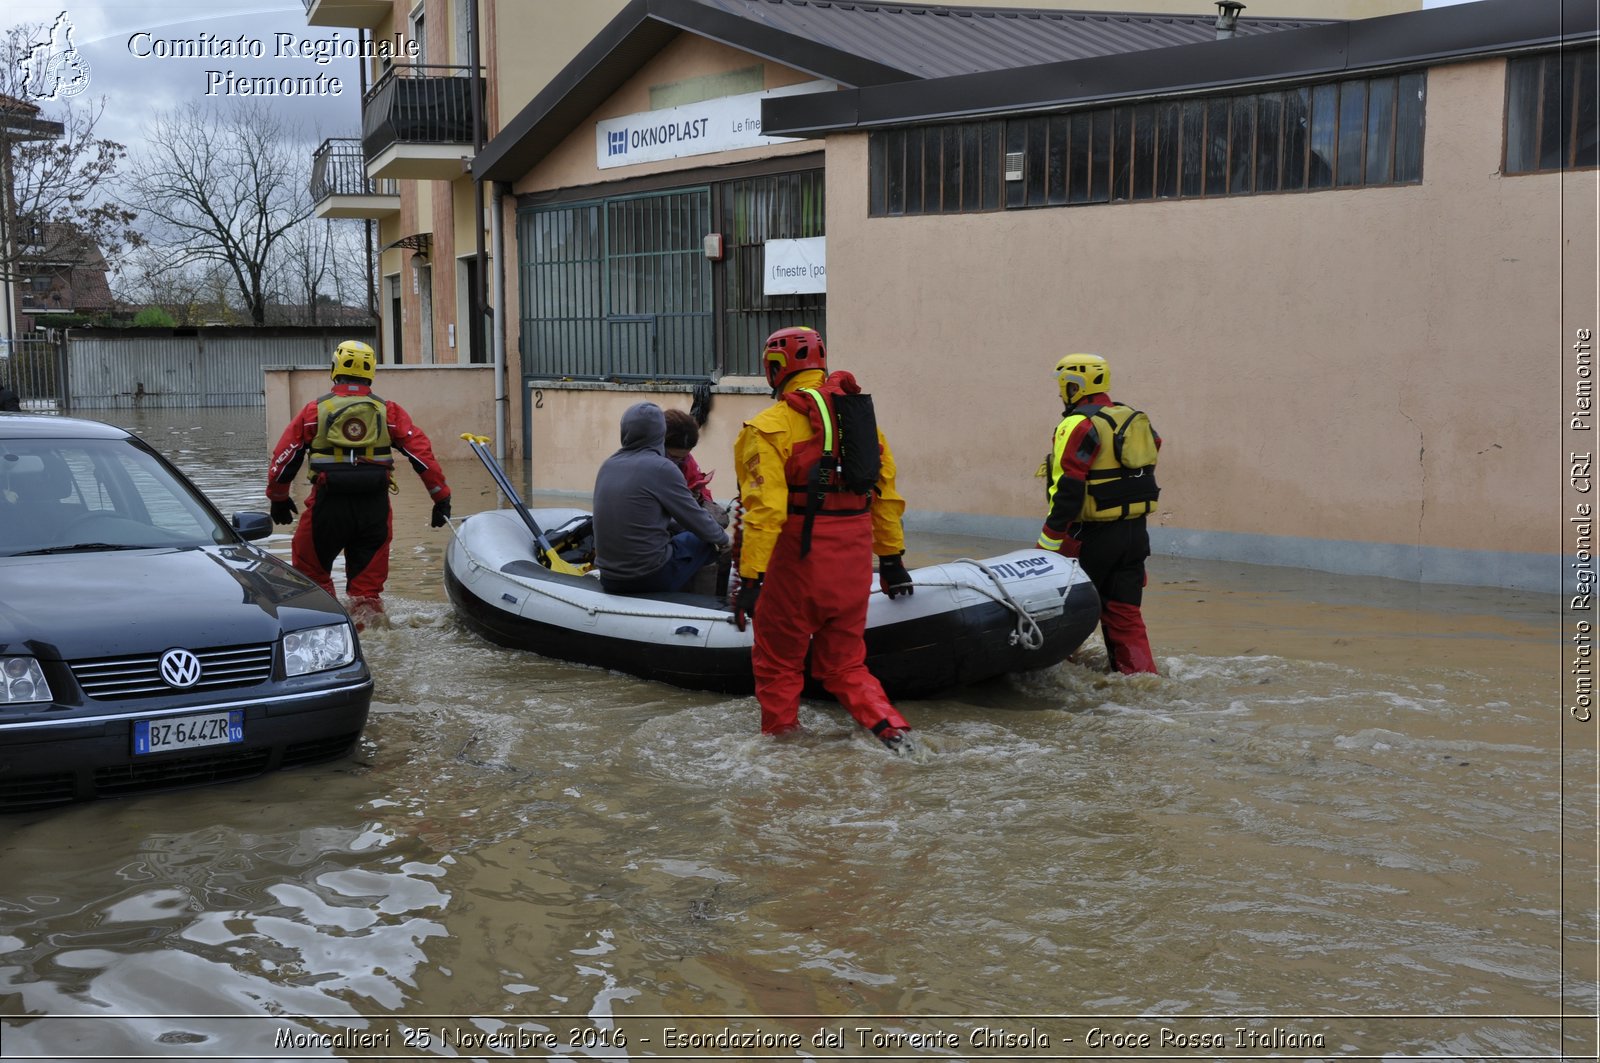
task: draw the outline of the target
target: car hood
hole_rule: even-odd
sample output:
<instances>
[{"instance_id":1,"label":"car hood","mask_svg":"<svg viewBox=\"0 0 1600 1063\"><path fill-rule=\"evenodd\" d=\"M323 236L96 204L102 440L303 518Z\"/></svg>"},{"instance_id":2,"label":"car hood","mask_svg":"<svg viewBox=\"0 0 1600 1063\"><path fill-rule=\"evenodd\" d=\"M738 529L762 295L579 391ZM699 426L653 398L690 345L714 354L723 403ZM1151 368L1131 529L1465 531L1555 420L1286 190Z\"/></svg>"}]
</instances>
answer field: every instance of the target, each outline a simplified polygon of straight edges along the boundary
<instances>
[{"instance_id":1,"label":"car hood","mask_svg":"<svg viewBox=\"0 0 1600 1063\"><path fill-rule=\"evenodd\" d=\"M195 647L255 644L275 641L281 632L346 619L337 601L287 564L261 551L238 546L73 553L49 556L0 558L0 649L70 660L157 651L176 646Z\"/></svg>"}]
</instances>

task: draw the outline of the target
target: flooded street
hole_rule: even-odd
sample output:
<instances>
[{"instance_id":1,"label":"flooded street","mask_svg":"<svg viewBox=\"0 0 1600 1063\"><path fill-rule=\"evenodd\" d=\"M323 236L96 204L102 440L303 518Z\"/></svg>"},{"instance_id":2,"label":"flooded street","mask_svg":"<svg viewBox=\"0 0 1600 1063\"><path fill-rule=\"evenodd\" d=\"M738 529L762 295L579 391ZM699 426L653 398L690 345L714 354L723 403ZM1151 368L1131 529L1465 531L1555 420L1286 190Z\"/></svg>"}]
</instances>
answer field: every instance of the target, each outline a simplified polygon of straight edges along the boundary
<instances>
[{"instance_id":1,"label":"flooded street","mask_svg":"<svg viewBox=\"0 0 1600 1063\"><path fill-rule=\"evenodd\" d=\"M1225 563L1153 559L1145 610L1162 676L1104 676L1098 636L1072 664L901 706L923 739L917 759L895 760L829 703L807 703L801 741L761 739L756 701L680 690L488 645L456 622L441 581L448 531L428 529L426 491L402 472L388 600L392 625L362 635L378 689L358 756L234 785L0 817L0 1058L952 1058L1592 1058L1594 1053L1594 734L1563 730L1559 604L1551 595L1413 585ZM138 430L202 485L222 510L261 509L268 440L259 409L99 413ZM457 518L496 504L489 477L451 430L427 424L448 470ZM990 555L1013 544L912 533L908 563ZM266 543L287 558L288 528Z\"/></svg>"}]
</instances>

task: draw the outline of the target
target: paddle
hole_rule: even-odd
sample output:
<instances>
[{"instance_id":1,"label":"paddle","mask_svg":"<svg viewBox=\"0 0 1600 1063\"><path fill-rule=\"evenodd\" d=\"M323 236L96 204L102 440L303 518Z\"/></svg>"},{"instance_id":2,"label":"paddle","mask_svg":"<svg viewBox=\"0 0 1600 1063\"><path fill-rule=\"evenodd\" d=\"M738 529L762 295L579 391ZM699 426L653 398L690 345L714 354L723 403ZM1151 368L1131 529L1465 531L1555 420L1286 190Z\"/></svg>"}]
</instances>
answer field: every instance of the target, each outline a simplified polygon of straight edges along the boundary
<instances>
[{"instance_id":1,"label":"paddle","mask_svg":"<svg viewBox=\"0 0 1600 1063\"><path fill-rule=\"evenodd\" d=\"M574 565L561 558L547 538L493 456L486 448L491 437L462 433L461 438L466 441L485 466L500 489L510 501L514 509L530 531L543 554L542 560L553 572L579 576L585 575L585 569Z\"/></svg>"}]
</instances>

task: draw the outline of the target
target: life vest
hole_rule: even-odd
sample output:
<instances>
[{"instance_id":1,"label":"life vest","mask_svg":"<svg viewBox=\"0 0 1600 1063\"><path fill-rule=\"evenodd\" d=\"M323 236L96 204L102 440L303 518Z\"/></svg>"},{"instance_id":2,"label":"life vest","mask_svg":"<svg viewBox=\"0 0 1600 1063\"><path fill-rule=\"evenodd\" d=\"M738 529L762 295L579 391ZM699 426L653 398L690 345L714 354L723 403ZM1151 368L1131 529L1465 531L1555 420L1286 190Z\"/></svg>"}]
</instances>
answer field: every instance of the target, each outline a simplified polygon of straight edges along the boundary
<instances>
[{"instance_id":1,"label":"life vest","mask_svg":"<svg viewBox=\"0 0 1600 1063\"><path fill-rule=\"evenodd\" d=\"M386 488L393 463L386 402L372 393L348 394L330 392L317 401L317 429L309 449L309 477L315 481L321 476L324 487L330 489L360 491Z\"/></svg>"},{"instance_id":2,"label":"life vest","mask_svg":"<svg viewBox=\"0 0 1600 1063\"><path fill-rule=\"evenodd\" d=\"M1081 521L1108 521L1141 517L1155 510L1159 494L1155 473L1158 450L1153 429L1146 414L1121 404L1087 408L1075 414L1077 418L1094 418L1102 442L1085 478L1086 494ZM1067 436L1078 426L1075 419L1067 430Z\"/></svg>"},{"instance_id":3,"label":"life vest","mask_svg":"<svg viewBox=\"0 0 1600 1063\"><path fill-rule=\"evenodd\" d=\"M871 395L862 394L851 373L840 372L830 375L819 388L799 388L784 394L784 400L794 409L806 415L813 429L810 438L796 443L785 466L789 514L802 516L800 557L809 552L812 525L815 517L857 517L870 511L873 493L881 470L881 455Z\"/></svg>"}]
</instances>

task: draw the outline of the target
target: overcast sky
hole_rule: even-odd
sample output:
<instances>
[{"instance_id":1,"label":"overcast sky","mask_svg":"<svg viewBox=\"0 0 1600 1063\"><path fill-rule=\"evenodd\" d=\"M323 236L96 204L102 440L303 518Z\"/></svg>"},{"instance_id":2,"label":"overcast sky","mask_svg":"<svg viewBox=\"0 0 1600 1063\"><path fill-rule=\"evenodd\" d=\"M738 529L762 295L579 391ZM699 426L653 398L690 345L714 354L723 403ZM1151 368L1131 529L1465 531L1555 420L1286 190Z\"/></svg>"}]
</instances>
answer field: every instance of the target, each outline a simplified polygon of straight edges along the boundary
<instances>
[{"instance_id":1,"label":"overcast sky","mask_svg":"<svg viewBox=\"0 0 1600 1063\"><path fill-rule=\"evenodd\" d=\"M355 59L335 58L325 64L284 49L278 34L290 34L295 50L303 49L302 41L354 44L358 31L349 28L309 27L301 0L158 0L6 0L1 18L5 26L43 23L46 33L64 11L73 26L72 41L90 69L87 88L67 105L104 97L107 106L97 133L136 150L150 115L190 102L223 109L241 101L239 78L325 78L320 95L272 99L272 108L294 125L311 149L325 137L358 135L360 118L359 68ZM190 48L212 41L237 42L242 36L249 48L259 47L263 57L218 55L199 58L163 56L175 40ZM47 114L63 104L59 101L40 101ZM343 84L340 95L330 93L334 77Z\"/></svg>"}]
</instances>

